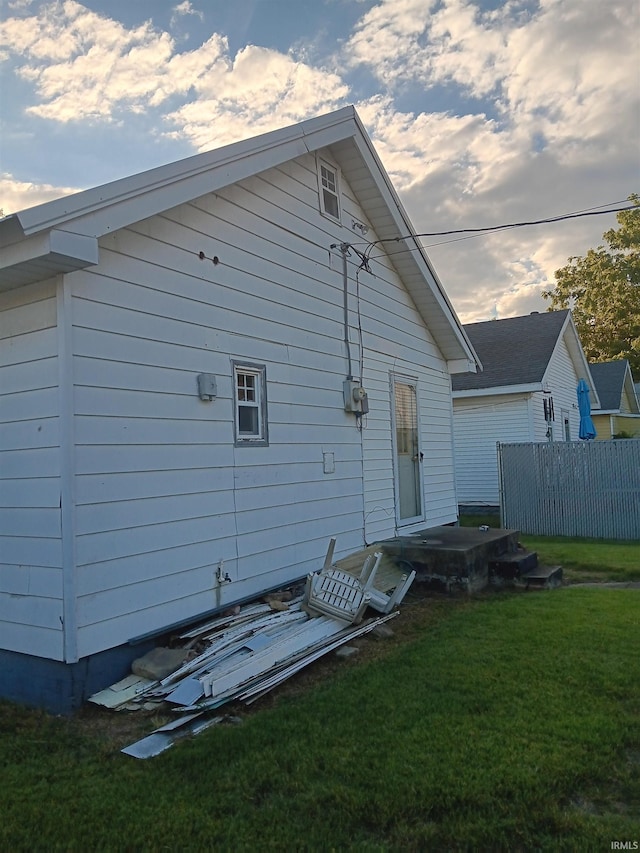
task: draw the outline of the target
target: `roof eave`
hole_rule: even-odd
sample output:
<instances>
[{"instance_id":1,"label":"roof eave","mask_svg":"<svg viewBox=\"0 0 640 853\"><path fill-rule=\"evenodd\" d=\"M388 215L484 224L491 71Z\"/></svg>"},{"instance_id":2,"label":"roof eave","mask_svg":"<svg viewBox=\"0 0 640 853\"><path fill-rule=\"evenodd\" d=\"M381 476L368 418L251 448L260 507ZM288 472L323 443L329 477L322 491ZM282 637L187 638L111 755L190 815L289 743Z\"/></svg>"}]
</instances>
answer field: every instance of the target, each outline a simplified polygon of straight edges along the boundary
<instances>
[{"instance_id":1,"label":"roof eave","mask_svg":"<svg viewBox=\"0 0 640 853\"><path fill-rule=\"evenodd\" d=\"M53 229L42 233L27 237L19 243L14 243L3 249L0 265L0 291L13 289L57 275L92 266L99 262L98 239L60 229Z\"/></svg>"},{"instance_id":2,"label":"roof eave","mask_svg":"<svg viewBox=\"0 0 640 853\"><path fill-rule=\"evenodd\" d=\"M504 395L529 394L543 391L543 384L540 382L515 385L492 386L481 388L453 390L453 399L460 399L477 397L500 396Z\"/></svg>"}]
</instances>

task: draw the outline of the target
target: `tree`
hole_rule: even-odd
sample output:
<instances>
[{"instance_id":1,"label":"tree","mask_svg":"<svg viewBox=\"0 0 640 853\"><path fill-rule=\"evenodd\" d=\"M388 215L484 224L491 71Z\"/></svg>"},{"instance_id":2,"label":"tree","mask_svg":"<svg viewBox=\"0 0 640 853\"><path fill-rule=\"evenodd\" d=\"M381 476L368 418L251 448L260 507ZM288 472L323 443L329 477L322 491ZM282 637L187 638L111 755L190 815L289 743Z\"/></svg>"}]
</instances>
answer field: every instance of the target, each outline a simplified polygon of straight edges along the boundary
<instances>
[{"instance_id":1,"label":"tree","mask_svg":"<svg viewBox=\"0 0 640 853\"><path fill-rule=\"evenodd\" d=\"M567 265L555 272L556 287L541 294L551 302L549 310L570 308L588 361L593 362L628 359L635 378L640 381L640 198L635 194L628 197L635 207L616 213L620 228L607 231L602 235L609 247L601 245L588 251L584 257L570 257Z\"/></svg>"}]
</instances>

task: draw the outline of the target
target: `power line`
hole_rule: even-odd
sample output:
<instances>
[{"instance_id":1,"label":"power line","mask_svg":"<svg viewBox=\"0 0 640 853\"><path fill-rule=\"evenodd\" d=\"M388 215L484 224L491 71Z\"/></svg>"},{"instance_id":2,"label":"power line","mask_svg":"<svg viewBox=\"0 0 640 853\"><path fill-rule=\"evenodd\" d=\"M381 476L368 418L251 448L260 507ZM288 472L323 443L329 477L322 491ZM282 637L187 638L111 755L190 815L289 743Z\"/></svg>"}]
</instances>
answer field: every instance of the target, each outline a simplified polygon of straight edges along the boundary
<instances>
[{"instance_id":1,"label":"power line","mask_svg":"<svg viewBox=\"0 0 640 853\"><path fill-rule=\"evenodd\" d=\"M458 239L469 239L473 236L477 236L510 229L551 223L590 216L604 215L632 209L638 209L638 205L627 205L623 207L609 207L605 210L591 209L537 220L533 220L476 228L453 229L442 231L402 235L394 238L384 238L368 243L365 255L369 258L374 247L379 244L387 242L400 242L404 240L415 238L449 236L461 234L470 235Z\"/></svg>"}]
</instances>

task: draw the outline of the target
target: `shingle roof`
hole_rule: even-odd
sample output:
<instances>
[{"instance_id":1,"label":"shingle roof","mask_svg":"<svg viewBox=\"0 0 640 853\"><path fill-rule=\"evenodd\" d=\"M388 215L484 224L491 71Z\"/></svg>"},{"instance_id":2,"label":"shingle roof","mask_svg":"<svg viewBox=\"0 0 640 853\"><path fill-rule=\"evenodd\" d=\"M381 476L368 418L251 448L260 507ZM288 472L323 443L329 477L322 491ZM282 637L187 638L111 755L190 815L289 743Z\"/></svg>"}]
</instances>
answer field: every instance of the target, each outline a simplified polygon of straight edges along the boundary
<instances>
[{"instance_id":1,"label":"shingle roof","mask_svg":"<svg viewBox=\"0 0 640 853\"><path fill-rule=\"evenodd\" d=\"M590 370L600 401L602 411L620 410L624 382L628 366L628 360L617 360L608 362L590 364Z\"/></svg>"},{"instance_id":2,"label":"shingle roof","mask_svg":"<svg viewBox=\"0 0 640 853\"><path fill-rule=\"evenodd\" d=\"M476 374L466 373L452 376L452 386L454 391L470 390L541 382L567 318L568 310L554 312L534 313L526 316L468 324L463 327L483 365L483 372Z\"/></svg>"}]
</instances>

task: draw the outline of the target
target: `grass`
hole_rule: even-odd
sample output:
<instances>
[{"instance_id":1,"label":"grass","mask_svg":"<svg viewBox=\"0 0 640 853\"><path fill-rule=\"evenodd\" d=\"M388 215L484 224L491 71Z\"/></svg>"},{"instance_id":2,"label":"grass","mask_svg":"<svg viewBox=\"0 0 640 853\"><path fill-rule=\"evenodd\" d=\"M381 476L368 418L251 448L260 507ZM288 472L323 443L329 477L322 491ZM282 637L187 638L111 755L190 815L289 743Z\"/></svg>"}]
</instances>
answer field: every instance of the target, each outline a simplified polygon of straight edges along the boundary
<instances>
[{"instance_id":1,"label":"grass","mask_svg":"<svg viewBox=\"0 0 640 853\"><path fill-rule=\"evenodd\" d=\"M640 542L628 542L616 540L601 540L582 538L558 537L543 537L521 533L520 542L529 550L537 552L540 563L546 565L562 565L565 581L574 582L604 581L619 582L640 581ZM469 516L460 517L460 525L476 527L482 524L486 524L491 527L500 527L499 516Z\"/></svg>"},{"instance_id":2,"label":"grass","mask_svg":"<svg viewBox=\"0 0 640 853\"><path fill-rule=\"evenodd\" d=\"M406 598L390 640L363 639L360 654L343 662L330 658L243 716L242 725L215 727L149 761L137 761L120 754L105 714L96 715L88 728L78 718L59 719L0 703L0 850L355 850L360 851L421 850L609 850L611 840L640 840L640 591L569 587L550 592L500 592L472 597Z\"/></svg>"}]
</instances>

